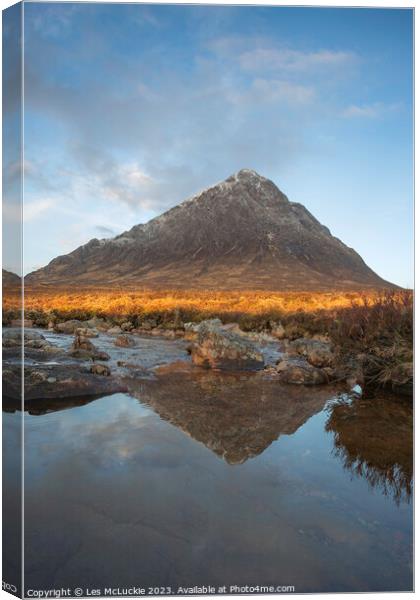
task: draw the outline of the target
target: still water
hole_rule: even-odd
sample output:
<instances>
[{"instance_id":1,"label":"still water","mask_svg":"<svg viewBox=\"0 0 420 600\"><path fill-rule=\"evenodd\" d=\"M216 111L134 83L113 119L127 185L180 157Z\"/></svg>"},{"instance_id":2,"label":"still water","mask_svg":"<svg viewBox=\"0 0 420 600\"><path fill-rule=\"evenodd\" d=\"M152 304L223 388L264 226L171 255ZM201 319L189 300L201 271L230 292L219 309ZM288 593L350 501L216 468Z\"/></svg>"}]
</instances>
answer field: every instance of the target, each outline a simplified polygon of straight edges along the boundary
<instances>
[{"instance_id":1,"label":"still water","mask_svg":"<svg viewBox=\"0 0 420 600\"><path fill-rule=\"evenodd\" d=\"M155 379L130 383L130 394L117 394L89 401L85 399L33 402L25 414L25 588L162 586L227 585L294 585L297 592L412 590L412 409L407 400L378 398L367 400L340 398L337 390L326 387L309 389L287 386L253 375L220 374L184 366L159 368ZM18 412L5 414L7 432L19 418Z\"/></svg>"}]
</instances>

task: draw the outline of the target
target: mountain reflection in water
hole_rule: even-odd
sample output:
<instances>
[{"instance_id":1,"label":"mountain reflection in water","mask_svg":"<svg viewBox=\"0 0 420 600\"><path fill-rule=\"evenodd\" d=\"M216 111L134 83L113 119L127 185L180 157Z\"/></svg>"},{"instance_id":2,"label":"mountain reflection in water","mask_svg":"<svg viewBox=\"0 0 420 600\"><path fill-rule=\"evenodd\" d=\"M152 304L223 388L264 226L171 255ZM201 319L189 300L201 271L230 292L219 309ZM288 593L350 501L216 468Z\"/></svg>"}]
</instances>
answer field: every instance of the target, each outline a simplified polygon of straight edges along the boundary
<instances>
[{"instance_id":1,"label":"mountain reflection in water","mask_svg":"<svg viewBox=\"0 0 420 600\"><path fill-rule=\"evenodd\" d=\"M271 381L252 374L229 374L197 370L192 373L177 371L169 367L160 369L158 380L138 382L130 385L130 393L148 405L163 419L174 425L211 450L230 464L240 464L262 453L274 441L282 435L292 435L311 417L323 409L326 402L334 393L332 389L324 388L304 388L279 386L277 382Z\"/></svg>"},{"instance_id":2,"label":"mountain reflection in water","mask_svg":"<svg viewBox=\"0 0 420 600\"><path fill-rule=\"evenodd\" d=\"M339 401L332 405L330 414L325 426L326 430L334 434L334 451L336 456L340 457L346 469L368 481L371 486L380 488L385 495L390 495L397 503L401 501L410 501L412 493L413 463L413 404L405 399L385 398L377 398L346 400Z\"/></svg>"},{"instance_id":3,"label":"mountain reflection in water","mask_svg":"<svg viewBox=\"0 0 420 600\"><path fill-rule=\"evenodd\" d=\"M282 385L259 374L230 374L195 369L186 364L156 368L155 379L128 381L130 392L106 397L32 401L25 406L25 584L32 589L142 585L194 586L202 584L295 585L298 592L412 590L412 506L406 502L394 502L404 494L384 495L382 487L372 487L368 474L398 468L409 477L410 422L403 406L380 400L375 409L362 403L342 407L335 404L339 391L332 387L305 388ZM13 431L20 426L19 403L4 401L5 443L11 444ZM353 478L337 451L370 467ZM383 447L381 460L373 451L378 444ZM395 489L405 478L395 479ZM13 462L5 472L13 473Z\"/></svg>"},{"instance_id":4,"label":"mountain reflection in water","mask_svg":"<svg viewBox=\"0 0 420 600\"><path fill-rule=\"evenodd\" d=\"M333 434L334 445L333 453L353 475L364 478L372 487L380 488L385 495L389 495L397 502L410 500L412 495L413 463L413 407L409 401L391 397L361 398L350 399L345 395L336 394L336 389L328 386L314 387L284 386L254 374L224 373L193 369L188 365L178 365L158 368L158 378L153 380L132 380L128 382L131 396L150 406L159 416L205 446L230 465L240 464L261 454L282 435L292 435L309 419L326 407L328 414L324 430ZM26 410L32 416L43 415L86 405L104 396L75 397L77 398L34 400L27 403ZM3 410L10 413L20 409L20 404L16 401L3 398Z\"/></svg>"}]
</instances>

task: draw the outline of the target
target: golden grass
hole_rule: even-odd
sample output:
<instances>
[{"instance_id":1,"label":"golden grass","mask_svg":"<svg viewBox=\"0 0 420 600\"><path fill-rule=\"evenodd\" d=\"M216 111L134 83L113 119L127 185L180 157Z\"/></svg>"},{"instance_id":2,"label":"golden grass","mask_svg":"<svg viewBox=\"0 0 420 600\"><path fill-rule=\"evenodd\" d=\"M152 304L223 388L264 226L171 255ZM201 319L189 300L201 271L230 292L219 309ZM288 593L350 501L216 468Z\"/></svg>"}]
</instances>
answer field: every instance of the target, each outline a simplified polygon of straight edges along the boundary
<instances>
[{"instance_id":1,"label":"golden grass","mask_svg":"<svg viewBox=\"0 0 420 600\"><path fill-rule=\"evenodd\" d=\"M187 315L204 317L214 315L248 315L257 316L267 314L287 314L301 312L331 311L357 305L373 304L381 294L377 292L330 292L326 293L292 292L218 291L207 291L199 290L135 291L131 292L102 290L82 290L73 292L63 291L36 291L26 290L25 295L25 311L57 312L70 315L81 312L113 317L132 315L168 314L177 311ZM3 310L18 310L20 305L20 295L8 292L3 296Z\"/></svg>"},{"instance_id":2,"label":"golden grass","mask_svg":"<svg viewBox=\"0 0 420 600\"><path fill-rule=\"evenodd\" d=\"M177 310L197 311L201 313L228 312L238 313L259 314L272 311L291 312L302 311L327 310L349 306L353 303L362 303L362 295L358 293L285 293L251 292L176 291L143 291L139 292L107 291L94 291L89 290L74 292L51 292L41 291L25 293L25 310L33 310L71 312L77 310L114 315L124 315L134 313L161 313ZM3 298L3 310L20 308L20 294L7 293Z\"/></svg>"}]
</instances>

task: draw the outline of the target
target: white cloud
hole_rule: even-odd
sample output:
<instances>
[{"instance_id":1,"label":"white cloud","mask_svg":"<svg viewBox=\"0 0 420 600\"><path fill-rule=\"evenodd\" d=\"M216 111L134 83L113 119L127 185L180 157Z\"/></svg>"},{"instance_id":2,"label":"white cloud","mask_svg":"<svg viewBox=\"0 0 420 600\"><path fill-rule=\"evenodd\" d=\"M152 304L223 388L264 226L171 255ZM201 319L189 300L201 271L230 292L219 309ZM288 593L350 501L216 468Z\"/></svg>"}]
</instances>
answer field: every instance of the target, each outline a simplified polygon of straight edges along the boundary
<instances>
[{"instance_id":1,"label":"white cloud","mask_svg":"<svg viewBox=\"0 0 420 600\"><path fill-rule=\"evenodd\" d=\"M368 118L373 119L378 118L390 112L397 110L400 106L400 104L389 104L389 105L379 102L374 103L362 105L350 105L342 112L342 116L346 118Z\"/></svg>"},{"instance_id":2,"label":"white cloud","mask_svg":"<svg viewBox=\"0 0 420 600\"><path fill-rule=\"evenodd\" d=\"M24 221L31 221L35 219L45 212L51 209L54 205L55 201L51 199L43 199L41 200L36 200L29 202L24 201L23 214ZM20 222L22 217L21 202L15 202L5 199L3 202L3 217L9 221Z\"/></svg>"},{"instance_id":3,"label":"white cloud","mask_svg":"<svg viewBox=\"0 0 420 600\"><path fill-rule=\"evenodd\" d=\"M312 87L293 83L287 81L260 79L253 80L252 89L261 96L261 99L270 102L280 102L284 101L291 104L306 104L312 101L315 96L315 92Z\"/></svg>"},{"instance_id":4,"label":"white cloud","mask_svg":"<svg viewBox=\"0 0 420 600\"><path fill-rule=\"evenodd\" d=\"M43 199L30 202L24 202L24 208L23 212L25 221L30 221L35 219L39 217L43 213L51 209L55 205L55 201L52 199Z\"/></svg>"},{"instance_id":5,"label":"white cloud","mask_svg":"<svg viewBox=\"0 0 420 600\"><path fill-rule=\"evenodd\" d=\"M355 56L352 52L323 50L312 52L305 52L289 49L263 48L257 48L253 50L243 52L239 57L240 66L245 70L250 71L278 70L293 71L307 71L315 69L337 67L349 64L355 61Z\"/></svg>"}]
</instances>

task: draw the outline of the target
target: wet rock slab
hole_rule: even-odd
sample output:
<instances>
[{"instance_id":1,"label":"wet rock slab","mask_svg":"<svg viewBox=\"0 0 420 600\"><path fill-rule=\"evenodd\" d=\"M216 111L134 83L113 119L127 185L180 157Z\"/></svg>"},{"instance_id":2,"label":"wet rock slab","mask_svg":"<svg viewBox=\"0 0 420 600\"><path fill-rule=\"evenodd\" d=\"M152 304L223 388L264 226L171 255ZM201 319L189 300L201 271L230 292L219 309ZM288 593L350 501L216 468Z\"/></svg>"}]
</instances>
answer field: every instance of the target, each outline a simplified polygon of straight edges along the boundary
<instances>
[{"instance_id":1,"label":"wet rock slab","mask_svg":"<svg viewBox=\"0 0 420 600\"><path fill-rule=\"evenodd\" d=\"M118 378L113 378L94 373L82 366L74 364L49 364L39 368L28 367L24 368L24 376L25 400L48 398L62 398L103 394L108 394L118 392L125 392L127 388ZM19 399L21 386L21 370L19 366L9 366L3 370L3 395L13 398ZM95 364L97 370L99 365Z\"/></svg>"}]
</instances>

